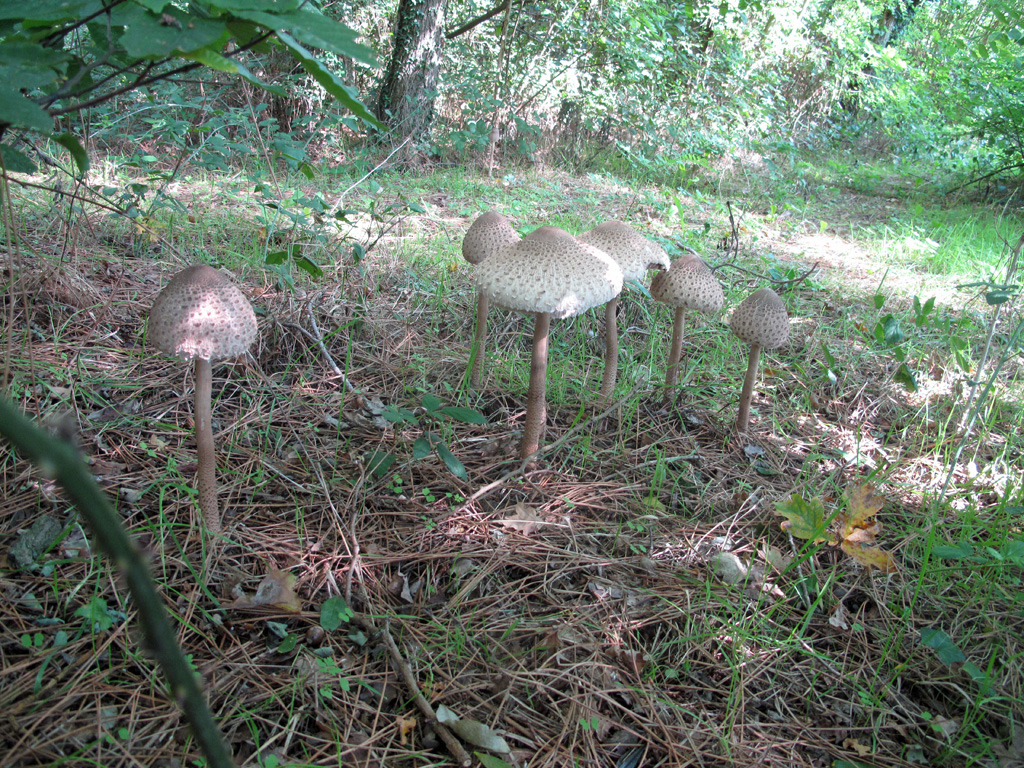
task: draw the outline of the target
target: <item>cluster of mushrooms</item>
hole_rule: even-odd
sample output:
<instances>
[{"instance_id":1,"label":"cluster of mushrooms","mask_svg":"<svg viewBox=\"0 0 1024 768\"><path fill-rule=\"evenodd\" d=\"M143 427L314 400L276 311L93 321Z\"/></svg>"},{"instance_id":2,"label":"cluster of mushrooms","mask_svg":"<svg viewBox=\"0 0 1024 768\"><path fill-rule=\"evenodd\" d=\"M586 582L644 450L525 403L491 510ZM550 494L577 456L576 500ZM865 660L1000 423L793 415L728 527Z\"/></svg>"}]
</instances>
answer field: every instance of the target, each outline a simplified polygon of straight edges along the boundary
<instances>
[{"instance_id":1,"label":"cluster of mushrooms","mask_svg":"<svg viewBox=\"0 0 1024 768\"><path fill-rule=\"evenodd\" d=\"M689 254L671 263L665 251L624 222L608 221L576 237L557 227L543 226L522 238L503 216L492 209L475 219L462 242L463 256L475 266L478 304L470 384L478 390L482 380L489 304L535 315L531 369L525 425L519 453L523 461L538 451L546 419L546 368L550 320L574 316L602 304L606 305L606 344L605 369L599 393L602 399L610 397L616 381L618 350L616 306L624 281L642 279L651 268L660 270L651 283L651 296L675 308L673 337L665 384L671 388L677 381L685 311L718 312L724 303L723 292L713 273L698 256ZM223 274L207 265L195 265L178 272L156 297L149 316L149 342L163 352L195 362L194 417L197 437L199 506L208 531L218 535L222 527L217 497L216 464L211 419L212 381L211 362L242 356L257 337L256 317L245 295ZM789 336L788 314L781 300L771 289L757 290L733 311L731 326L734 333L751 347L736 426L738 433L746 431L760 351L781 346Z\"/></svg>"},{"instance_id":2,"label":"cluster of mushrooms","mask_svg":"<svg viewBox=\"0 0 1024 768\"><path fill-rule=\"evenodd\" d=\"M696 254L687 254L672 263L663 249L622 221L607 221L576 237L557 227L543 226L521 238L509 221L494 209L481 214L469 227L462 244L463 257L475 266L475 280L478 292L476 332L473 345L470 384L475 390L481 386L486 339L486 320L489 304L535 316L529 390L520 458L526 460L538 450L546 418L545 395L549 320L573 316L605 303L606 309L606 343L605 366L599 397L606 400L613 391L617 375L618 341L615 306L625 281L642 279L650 269L659 270L650 287L652 297L675 308L672 343L667 366L666 387L673 387L677 381L686 309L708 314L721 310L725 296L714 274ZM747 431L750 406L761 350L777 348L787 341L790 321L782 300L768 288L756 291L735 308L730 323L734 334L751 346L736 425L737 433Z\"/></svg>"}]
</instances>

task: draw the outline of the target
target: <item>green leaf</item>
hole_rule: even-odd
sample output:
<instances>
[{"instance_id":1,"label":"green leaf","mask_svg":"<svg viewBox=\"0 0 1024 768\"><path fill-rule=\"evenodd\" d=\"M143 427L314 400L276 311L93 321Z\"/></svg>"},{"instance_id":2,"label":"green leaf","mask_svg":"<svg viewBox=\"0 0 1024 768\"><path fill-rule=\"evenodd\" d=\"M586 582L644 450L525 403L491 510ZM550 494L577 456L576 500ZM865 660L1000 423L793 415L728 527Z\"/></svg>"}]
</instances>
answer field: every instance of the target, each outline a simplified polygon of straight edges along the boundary
<instances>
[{"instance_id":1,"label":"green leaf","mask_svg":"<svg viewBox=\"0 0 1024 768\"><path fill-rule=\"evenodd\" d=\"M177 52L190 53L205 48L218 51L230 38L230 34L224 22L202 19L168 5L160 15L147 12L139 15L120 39L128 56L145 59L162 59Z\"/></svg>"},{"instance_id":2,"label":"green leaf","mask_svg":"<svg viewBox=\"0 0 1024 768\"><path fill-rule=\"evenodd\" d=\"M442 401L432 394L427 393L423 395L421 402L423 408L427 411L431 413L438 410L442 405Z\"/></svg>"},{"instance_id":3,"label":"green leaf","mask_svg":"<svg viewBox=\"0 0 1024 768\"><path fill-rule=\"evenodd\" d=\"M358 117L367 123L379 128L384 127L359 99L356 89L346 85L314 58L311 53L285 32L279 30L278 37L291 51L293 56L303 67L329 93Z\"/></svg>"},{"instance_id":4,"label":"green leaf","mask_svg":"<svg viewBox=\"0 0 1024 768\"><path fill-rule=\"evenodd\" d=\"M378 479L384 477L396 460L395 456L389 452L377 450L370 453L365 460L368 471Z\"/></svg>"},{"instance_id":5,"label":"green leaf","mask_svg":"<svg viewBox=\"0 0 1024 768\"><path fill-rule=\"evenodd\" d=\"M288 258L288 252L284 250L277 251L268 253L265 258L265 263L269 265L280 265L286 262Z\"/></svg>"},{"instance_id":6,"label":"green leaf","mask_svg":"<svg viewBox=\"0 0 1024 768\"><path fill-rule=\"evenodd\" d=\"M1019 565L1024 563L1024 541L1014 539L1005 542L1000 549L1004 557L1013 561Z\"/></svg>"},{"instance_id":7,"label":"green leaf","mask_svg":"<svg viewBox=\"0 0 1024 768\"><path fill-rule=\"evenodd\" d=\"M449 471L455 476L463 480L468 480L468 475L465 467L459 459L453 455L444 443L438 443L436 446L437 453L442 459Z\"/></svg>"},{"instance_id":8,"label":"green leaf","mask_svg":"<svg viewBox=\"0 0 1024 768\"><path fill-rule=\"evenodd\" d=\"M781 524L784 529L789 531L797 538L819 542L831 540L827 533L827 524L824 517L824 509L822 500L816 496L807 501L799 494L795 493L787 500L775 503L776 514L787 519Z\"/></svg>"},{"instance_id":9,"label":"green leaf","mask_svg":"<svg viewBox=\"0 0 1024 768\"><path fill-rule=\"evenodd\" d=\"M39 105L27 98L18 91L0 84L0 125L6 124L21 128L28 128L49 134L53 127L53 118L43 109Z\"/></svg>"},{"instance_id":10,"label":"green leaf","mask_svg":"<svg viewBox=\"0 0 1024 768\"><path fill-rule=\"evenodd\" d=\"M883 318L882 322L884 333L884 341L891 346L895 346L901 343L905 340L905 336L902 331L898 320L891 314Z\"/></svg>"},{"instance_id":11,"label":"green leaf","mask_svg":"<svg viewBox=\"0 0 1024 768\"><path fill-rule=\"evenodd\" d=\"M410 410L403 408L398 408L389 405L385 407L381 413L382 417L393 423L401 422L414 424L418 423L415 414Z\"/></svg>"},{"instance_id":12,"label":"green leaf","mask_svg":"<svg viewBox=\"0 0 1024 768\"><path fill-rule=\"evenodd\" d=\"M69 62L76 61L65 51L44 47L36 43L22 40L6 40L0 44L0 82L13 91L28 91L47 87L57 79L57 72L68 68Z\"/></svg>"},{"instance_id":13,"label":"green leaf","mask_svg":"<svg viewBox=\"0 0 1024 768\"><path fill-rule=\"evenodd\" d=\"M937 546L932 549L932 554L939 558L957 560L969 558L974 555L974 548L970 543L964 542L959 542L954 545L943 545Z\"/></svg>"},{"instance_id":14,"label":"green leaf","mask_svg":"<svg viewBox=\"0 0 1024 768\"><path fill-rule=\"evenodd\" d=\"M89 623L93 632L107 630L113 627L115 618L119 618L117 611L112 611L107 605L105 599L98 597L93 597L90 602L76 610L74 615L84 619Z\"/></svg>"},{"instance_id":15,"label":"green leaf","mask_svg":"<svg viewBox=\"0 0 1024 768\"><path fill-rule=\"evenodd\" d=\"M314 278L318 279L324 276L323 270L311 260L308 257L300 256L294 259L296 266Z\"/></svg>"},{"instance_id":16,"label":"green leaf","mask_svg":"<svg viewBox=\"0 0 1024 768\"><path fill-rule=\"evenodd\" d=\"M87 154L84 148L75 136L69 133L65 133L52 137L55 141L68 150L72 157L81 174L85 174L89 168L89 162Z\"/></svg>"},{"instance_id":17,"label":"green leaf","mask_svg":"<svg viewBox=\"0 0 1024 768\"><path fill-rule=\"evenodd\" d=\"M94 0L33 0L29 2L22 0L4 0L0 5L0 20L7 19L19 20L27 26L49 26L63 21L76 20L82 16L93 13L101 8L101 3Z\"/></svg>"},{"instance_id":18,"label":"green leaf","mask_svg":"<svg viewBox=\"0 0 1024 768\"><path fill-rule=\"evenodd\" d=\"M266 11L278 13L285 13L297 10L300 5L300 0L206 0L206 4L210 7L233 12L246 11Z\"/></svg>"},{"instance_id":19,"label":"green leaf","mask_svg":"<svg viewBox=\"0 0 1024 768\"><path fill-rule=\"evenodd\" d=\"M982 694L987 696L995 693L994 689L989 680L989 676L974 663L968 661L963 664L963 669L972 679L978 686Z\"/></svg>"},{"instance_id":20,"label":"green leaf","mask_svg":"<svg viewBox=\"0 0 1024 768\"><path fill-rule=\"evenodd\" d=\"M321 14L306 10L302 10L283 13L267 13L257 10L252 11L239 9L235 13L238 17L251 21L278 32L278 37L290 48L308 46L354 59L370 66L377 66L376 55L372 49L357 42L357 33L342 23L329 19ZM312 58L309 52L304 49L301 55Z\"/></svg>"},{"instance_id":21,"label":"green leaf","mask_svg":"<svg viewBox=\"0 0 1024 768\"><path fill-rule=\"evenodd\" d=\"M23 153L8 146L0 146L0 155L3 159L4 166L8 172L13 172L29 174L34 174L37 170L35 164Z\"/></svg>"},{"instance_id":22,"label":"green leaf","mask_svg":"<svg viewBox=\"0 0 1024 768\"><path fill-rule=\"evenodd\" d=\"M966 656L944 631L926 628L921 630L921 636L922 644L934 649L942 662L948 666L966 660Z\"/></svg>"},{"instance_id":23,"label":"green leaf","mask_svg":"<svg viewBox=\"0 0 1024 768\"><path fill-rule=\"evenodd\" d=\"M464 423L485 425L489 423L484 415L473 409L459 406L445 406L440 409L440 412L456 420Z\"/></svg>"},{"instance_id":24,"label":"green leaf","mask_svg":"<svg viewBox=\"0 0 1024 768\"><path fill-rule=\"evenodd\" d=\"M913 373L905 363L901 363L893 377L896 382L903 384L908 391L917 391L917 387L916 378Z\"/></svg>"},{"instance_id":25,"label":"green leaf","mask_svg":"<svg viewBox=\"0 0 1024 768\"><path fill-rule=\"evenodd\" d=\"M342 596L332 596L322 604L320 614L320 624L322 628L329 632L333 632L340 627L342 623L347 623L354 617L354 613Z\"/></svg>"},{"instance_id":26,"label":"green leaf","mask_svg":"<svg viewBox=\"0 0 1024 768\"><path fill-rule=\"evenodd\" d=\"M1011 285L1009 286L1004 286L986 293L985 298L988 305L996 305L1004 303L1008 301L1017 295L1019 286Z\"/></svg>"},{"instance_id":27,"label":"green leaf","mask_svg":"<svg viewBox=\"0 0 1024 768\"><path fill-rule=\"evenodd\" d=\"M412 452L413 458L417 460L423 459L431 453L432 449L431 441L425 436L419 436L414 442Z\"/></svg>"},{"instance_id":28,"label":"green leaf","mask_svg":"<svg viewBox=\"0 0 1024 768\"><path fill-rule=\"evenodd\" d=\"M474 755L485 768L514 768L514 766L495 756L479 752L474 752Z\"/></svg>"}]
</instances>

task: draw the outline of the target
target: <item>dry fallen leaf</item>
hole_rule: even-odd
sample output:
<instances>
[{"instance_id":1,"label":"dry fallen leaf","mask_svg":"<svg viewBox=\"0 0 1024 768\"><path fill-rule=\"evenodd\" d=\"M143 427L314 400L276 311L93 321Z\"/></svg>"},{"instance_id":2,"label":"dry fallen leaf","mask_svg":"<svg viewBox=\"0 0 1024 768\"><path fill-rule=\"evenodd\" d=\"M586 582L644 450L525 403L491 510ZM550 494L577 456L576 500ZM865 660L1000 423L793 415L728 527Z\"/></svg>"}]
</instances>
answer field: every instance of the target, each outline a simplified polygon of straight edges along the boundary
<instances>
[{"instance_id":1,"label":"dry fallen leaf","mask_svg":"<svg viewBox=\"0 0 1024 768\"><path fill-rule=\"evenodd\" d=\"M399 733L399 743L404 746L408 743L411 732L415 729L418 723L417 718L412 716L406 717L399 716L397 722Z\"/></svg>"},{"instance_id":2,"label":"dry fallen leaf","mask_svg":"<svg viewBox=\"0 0 1024 768\"><path fill-rule=\"evenodd\" d=\"M842 537L841 546L844 551L864 566L877 568L884 573L896 572L897 568L895 561L891 554L874 546L882 528L881 523L873 519L883 506L884 499L874 494L874 488L869 482L847 489L846 495L846 508L836 516Z\"/></svg>"},{"instance_id":3,"label":"dry fallen leaf","mask_svg":"<svg viewBox=\"0 0 1024 768\"><path fill-rule=\"evenodd\" d=\"M273 569L260 583L255 594L251 597L242 592L231 605L235 608L245 608L271 606L287 611L297 613L301 611L301 601L294 591L296 577L289 572Z\"/></svg>"},{"instance_id":4,"label":"dry fallen leaf","mask_svg":"<svg viewBox=\"0 0 1024 768\"><path fill-rule=\"evenodd\" d=\"M860 757L865 757L871 754L871 748L868 746L860 743L857 739L852 738L848 738L843 741L843 746L848 749L851 749L857 753Z\"/></svg>"},{"instance_id":5,"label":"dry fallen leaf","mask_svg":"<svg viewBox=\"0 0 1024 768\"><path fill-rule=\"evenodd\" d=\"M883 498L874 494L874 488L869 482L847 489L846 494L846 509L837 515L837 521L841 526L843 538L848 538L855 529L868 527L870 521L881 509L884 502Z\"/></svg>"},{"instance_id":6,"label":"dry fallen leaf","mask_svg":"<svg viewBox=\"0 0 1024 768\"><path fill-rule=\"evenodd\" d=\"M534 508L519 501L515 506L515 513L509 517L497 520L499 524L519 531L525 535L528 535L545 523L542 518L539 516Z\"/></svg>"}]
</instances>

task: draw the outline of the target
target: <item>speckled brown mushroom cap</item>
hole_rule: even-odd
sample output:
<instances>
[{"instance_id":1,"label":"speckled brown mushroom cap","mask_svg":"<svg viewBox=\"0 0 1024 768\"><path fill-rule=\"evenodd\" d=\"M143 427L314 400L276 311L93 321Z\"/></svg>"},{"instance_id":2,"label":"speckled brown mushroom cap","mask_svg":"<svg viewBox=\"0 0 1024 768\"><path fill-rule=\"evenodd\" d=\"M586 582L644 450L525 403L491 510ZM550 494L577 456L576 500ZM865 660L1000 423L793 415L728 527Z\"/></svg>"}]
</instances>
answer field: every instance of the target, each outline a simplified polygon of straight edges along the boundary
<instances>
[{"instance_id":1,"label":"speckled brown mushroom cap","mask_svg":"<svg viewBox=\"0 0 1024 768\"><path fill-rule=\"evenodd\" d=\"M649 269L659 267L667 269L669 265L669 258L663 249L656 243L645 238L630 225L620 221L613 220L603 223L580 235L578 239L605 252L618 263L623 272L625 280L634 280L642 278Z\"/></svg>"},{"instance_id":2,"label":"speckled brown mushroom cap","mask_svg":"<svg viewBox=\"0 0 1024 768\"><path fill-rule=\"evenodd\" d=\"M579 241L567 232L557 227L543 226L476 266L476 284L492 303L514 311L548 313L555 319L572 316L609 301L622 290L623 272L612 258L600 250Z\"/></svg>"},{"instance_id":3,"label":"speckled brown mushroom cap","mask_svg":"<svg viewBox=\"0 0 1024 768\"><path fill-rule=\"evenodd\" d=\"M718 312L724 304L724 294L718 281L700 257L694 254L687 254L673 262L667 270L657 273L652 281L650 291L654 299L672 306L707 313Z\"/></svg>"},{"instance_id":4,"label":"speckled brown mushroom cap","mask_svg":"<svg viewBox=\"0 0 1024 768\"><path fill-rule=\"evenodd\" d=\"M520 237L509 221L495 210L491 209L482 214L471 224L462 242L462 253L467 262L475 265L481 262L507 245L519 241Z\"/></svg>"},{"instance_id":5,"label":"speckled brown mushroom cap","mask_svg":"<svg viewBox=\"0 0 1024 768\"><path fill-rule=\"evenodd\" d=\"M781 346L787 341L789 334L789 318L784 304L775 292L767 287L754 292L736 307L731 318L730 325L733 333L746 343L759 346L765 349L772 349Z\"/></svg>"},{"instance_id":6,"label":"speckled brown mushroom cap","mask_svg":"<svg viewBox=\"0 0 1024 768\"><path fill-rule=\"evenodd\" d=\"M188 359L199 358L211 361L236 357L244 353L255 339L257 327L254 313L246 297L231 281L216 270L206 265L195 265L178 272L157 296L150 311L148 337L149 341L163 352Z\"/></svg>"}]
</instances>

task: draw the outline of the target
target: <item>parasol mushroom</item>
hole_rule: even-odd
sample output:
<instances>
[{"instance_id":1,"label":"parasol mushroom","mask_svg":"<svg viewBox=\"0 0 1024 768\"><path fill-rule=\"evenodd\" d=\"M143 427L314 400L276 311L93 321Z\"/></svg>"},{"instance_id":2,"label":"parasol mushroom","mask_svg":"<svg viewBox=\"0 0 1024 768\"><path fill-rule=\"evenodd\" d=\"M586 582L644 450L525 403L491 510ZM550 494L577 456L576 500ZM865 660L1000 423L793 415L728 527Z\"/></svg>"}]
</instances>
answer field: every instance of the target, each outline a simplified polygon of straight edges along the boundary
<instances>
[{"instance_id":1,"label":"parasol mushroom","mask_svg":"<svg viewBox=\"0 0 1024 768\"><path fill-rule=\"evenodd\" d=\"M545 397L549 320L573 316L608 301L622 290L622 270L607 254L579 241L567 232L556 227L542 226L516 243L509 245L477 266L476 279L478 290L497 306L535 315L529 390L523 437L520 447L520 458L525 460L538 450L546 419L546 401Z\"/></svg>"},{"instance_id":2,"label":"parasol mushroom","mask_svg":"<svg viewBox=\"0 0 1024 768\"><path fill-rule=\"evenodd\" d=\"M789 334L789 319L785 306L777 294L770 289L764 288L754 292L736 307L731 318L730 326L734 334L750 346L747 371L744 379L736 425L736 433L744 433L747 429L754 382L758 370L759 358L762 349L773 349L781 346L787 341Z\"/></svg>"},{"instance_id":3,"label":"parasol mushroom","mask_svg":"<svg viewBox=\"0 0 1024 768\"><path fill-rule=\"evenodd\" d=\"M220 533L222 525L217 500L216 467L211 419L212 377L211 362L236 357L245 353L256 337L257 326L254 313L246 297L233 283L216 270L206 265L195 265L178 272L157 296L149 313L148 338L160 351L195 362L194 414L197 442L199 506L208 530L214 534Z\"/></svg>"}]
</instances>

